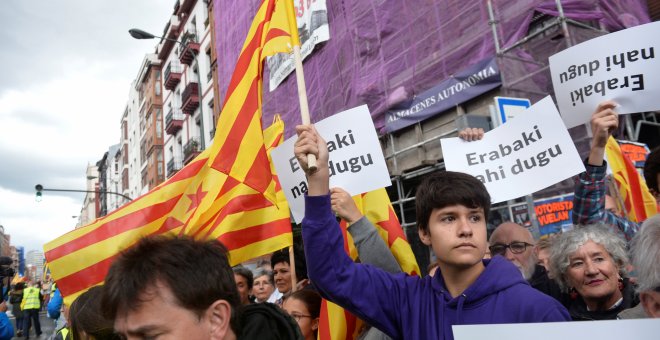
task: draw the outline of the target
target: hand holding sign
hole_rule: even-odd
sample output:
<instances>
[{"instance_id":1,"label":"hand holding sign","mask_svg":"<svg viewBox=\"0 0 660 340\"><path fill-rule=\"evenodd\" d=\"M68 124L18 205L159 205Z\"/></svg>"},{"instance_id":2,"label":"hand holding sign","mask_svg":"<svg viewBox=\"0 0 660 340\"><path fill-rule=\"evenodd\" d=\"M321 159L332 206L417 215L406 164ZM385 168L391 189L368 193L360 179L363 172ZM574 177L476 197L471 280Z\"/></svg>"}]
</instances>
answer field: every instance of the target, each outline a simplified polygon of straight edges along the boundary
<instances>
[{"instance_id":1,"label":"hand holding sign","mask_svg":"<svg viewBox=\"0 0 660 340\"><path fill-rule=\"evenodd\" d=\"M484 134L484 130L481 128L469 128L469 127L460 131L458 135L459 137L460 138L466 141L473 141L480 140L483 138Z\"/></svg>"},{"instance_id":2,"label":"hand holding sign","mask_svg":"<svg viewBox=\"0 0 660 340\"><path fill-rule=\"evenodd\" d=\"M300 125L295 127L299 138L295 141L294 153L302 169L306 174L309 185L309 195L314 196L328 194L328 160L329 156L327 144L318 133L313 125ZM308 155L313 155L317 161L314 168L310 169L308 165Z\"/></svg>"},{"instance_id":3,"label":"hand holding sign","mask_svg":"<svg viewBox=\"0 0 660 340\"><path fill-rule=\"evenodd\" d=\"M601 166L603 162L605 147L610 136L618 127L618 115L614 110L617 104L612 101L606 101L600 104L592 115L591 120L591 126L593 137L592 145L589 156L588 163L595 166Z\"/></svg>"}]
</instances>

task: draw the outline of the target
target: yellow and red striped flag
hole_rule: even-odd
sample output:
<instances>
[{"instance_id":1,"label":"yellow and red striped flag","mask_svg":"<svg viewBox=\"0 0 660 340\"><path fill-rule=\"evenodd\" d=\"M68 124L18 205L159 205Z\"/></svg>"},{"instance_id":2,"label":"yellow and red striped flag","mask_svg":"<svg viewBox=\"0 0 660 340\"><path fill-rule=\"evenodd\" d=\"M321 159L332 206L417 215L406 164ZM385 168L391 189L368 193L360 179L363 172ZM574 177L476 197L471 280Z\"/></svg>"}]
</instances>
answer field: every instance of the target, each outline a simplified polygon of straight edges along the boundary
<instances>
[{"instance_id":1,"label":"yellow and red striped flag","mask_svg":"<svg viewBox=\"0 0 660 340\"><path fill-rule=\"evenodd\" d=\"M624 205L629 220L639 223L656 214L657 210L656 200L650 192L645 182L637 171L630 159L623 154L617 141L611 136L607 142L606 149L607 159Z\"/></svg>"},{"instance_id":2,"label":"yellow and red striped flag","mask_svg":"<svg viewBox=\"0 0 660 340\"><path fill-rule=\"evenodd\" d=\"M402 227L394 211L385 187L353 197L356 203L364 215L375 225L379 232L381 237L388 245L394 256L404 272L413 275L419 275L420 271L411 247L407 240Z\"/></svg>"},{"instance_id":3,"label":"yellow and red striped flag","mask_svg":"<svg viewBox=\"0 0 660 340\"><path fill-rule=\"evenodd\" d=\"M292 245L291 228L288 207L272 169L267 151L282 142L283 124L280 120L264 133L261 124L261 102L262 62L267 53L286 52L298 31L289 32L289 25L284 25L290 17L288 0L264 0L257 13L238 61L216 129L216 136L212 145L167 181L116 211L88 225L70 232L46 244L44 250L53 275L67 304L89 288L102 283L111 263L121 251L133 245L140 237L157 234L186 234L201 239L216 238L229 248L231 263L235 264Z\"/></svg>"},{"instance_id":4,"label":"yellow and red striped flag","mask_svg":"<svg viewBox=\"0 0 660 340\"><path fill-rule=\"evenodd\" d=\"M264 0L256 15L238 59L236 70L230 81L222 113L219 118L218 125L232 127L216 133L215 138L222 141L211 146L212 155L210 159L211 167L230 176L263 194L272 202L276 202L274 191L269 187L272 178L264 145L261 126L261 119L263 59L268 56L283 52L290 52L292 47L299 44L297 27L292 0Z\"/></svg>"},{"instance_id":5,"label":"yellow and red striped flag","mask_svg":"<svg viewBox=\"0 0 660 340\"><path fill-rule=\"evenodd\" d=\"M391 204L389 197L385 189L382 188L358 195L352 197L361 213L375 226L384 242L388 245L394 256L404 272L413 275L418 275L420 271L413 253ZM319 327L319 338L324 340L355 339L362 325L362 321L340 307L323 299ZM355 260L358 255L350 235L346 230L347 224L343 219L340 223L344 237L345 251Z\"/></svg>"}]
</instances>

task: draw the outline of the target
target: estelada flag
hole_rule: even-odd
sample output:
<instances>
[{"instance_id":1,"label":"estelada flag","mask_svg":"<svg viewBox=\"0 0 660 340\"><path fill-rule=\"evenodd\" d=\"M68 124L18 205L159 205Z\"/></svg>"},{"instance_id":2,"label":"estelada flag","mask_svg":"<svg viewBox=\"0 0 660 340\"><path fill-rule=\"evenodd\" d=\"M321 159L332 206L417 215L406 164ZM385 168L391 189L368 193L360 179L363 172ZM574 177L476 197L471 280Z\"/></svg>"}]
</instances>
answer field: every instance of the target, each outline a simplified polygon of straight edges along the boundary
<instances>
[{"instance_id":1,"label":"estelada flag","mask_svg":"<svg viewBox=\"0 0 660 340\"><path fill-rule=\"evenodd\" d=\"M656 214L657 210L656 200L650 192L644 180L638 172L632 162L622 152L616 140L612 137L609 137L606 147L606 153L608 162L621 197L629 220L639 223Z\"/></svg>"},{"instance_id":2,"label":"estelada flag","mask_svg":"<svg viewBox=\"0 0 660 340\"><path fill-rule=\"evenodd\" d=\"M267 150L276 143L278 133L271 133L272 140L266 140L261 125L262 61L267 55L290 50L291 43L297 40L297 30L291 33L288 22L293 12L292 5L283 0L264 0L259 8L239 57L219 119L213 144L173 176L149 192L110 214L88 225L70 232L44 245L45 256L66 303L70 303L90 287L101 284L112 262L121 251L133 245L140 237L158 234L185 234L200 238L217 238L229 248L231 264L235 264L292 245L289 211L269 162Z\"/></svg>"}]
</instances>

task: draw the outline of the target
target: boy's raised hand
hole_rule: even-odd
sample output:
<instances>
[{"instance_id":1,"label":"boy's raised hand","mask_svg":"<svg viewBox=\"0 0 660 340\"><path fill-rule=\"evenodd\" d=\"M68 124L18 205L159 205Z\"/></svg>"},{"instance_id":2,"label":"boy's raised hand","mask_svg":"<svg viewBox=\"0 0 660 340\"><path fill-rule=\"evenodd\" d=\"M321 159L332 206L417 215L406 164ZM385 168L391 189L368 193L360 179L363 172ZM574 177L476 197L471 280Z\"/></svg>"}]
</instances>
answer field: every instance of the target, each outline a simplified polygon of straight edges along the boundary
<instances>
[{"instance_id":1,"label":"boy's raised hand","mask_svg":"<svg viewBox=\"0 0 660 340\"><path fill-rule=\"evenodd\" d=\"M313 125L298 125L296 128L298 138L294 146L294 153L301 167L307 176L308 182L308 195L313 196L324 195L328 194L329 188L329 176L328 161L329 157L327 145L324 139L317 132ZM310 172L307 162L307 153L316 156L317 162L317 167L315 172Z\"/></svg>"}]
</instances>

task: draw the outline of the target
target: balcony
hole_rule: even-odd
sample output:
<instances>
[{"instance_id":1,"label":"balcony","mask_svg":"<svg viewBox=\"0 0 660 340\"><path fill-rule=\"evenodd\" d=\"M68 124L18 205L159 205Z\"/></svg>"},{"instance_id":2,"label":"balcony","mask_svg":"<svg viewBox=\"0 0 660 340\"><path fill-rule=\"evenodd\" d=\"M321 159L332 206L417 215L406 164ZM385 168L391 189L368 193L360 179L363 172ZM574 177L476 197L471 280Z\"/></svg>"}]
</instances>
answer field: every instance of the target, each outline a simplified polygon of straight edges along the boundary
<instances>
[{"instance_id":1,"label":"balcony","mask_svg":"<svg viewBox=\"0 0 660 340\"><path fill-rule=\"evenodd\" d=\"M185 118L180 109L171 109L169 113L167 114L166 119L166 133L170 135L175 135L178 131L182 129L184 118Z\"/></svg>"},{"instance_id":2,"label":"balcony","mask_svg":"<svg viewBox=\"0 0 660 340\"><path fill-rule=\"evenodd\" d=\"M198 82L190 82L186 87L182 95L182 99L183 105L182 103L181 110L186 114L193 114L195 110L199 107L199 97Z\"/></svg>"},{"instance_id":3,"label":"balcony","mask_svg":"<svg viewBox=\"0 0 660 340\"><path fill-rule=\"evenodd\" d=\"M172 92L181 80L182 76L182 66L177 62L170 62L166 68L164 74L164 78L165 80L164 87Z\"/></svg>"},{"instance_id":4,"label":"balcony","mask_svg":"<svg viewBox=\"0 0 660 340\"><path fill-rule=\"evenodd\" d=\"M181 52L179 58L180 62L187 65L191 65L193 60L200 50L200 44L197 38L197 35L194 29L188 29L183 35L181 43Z\"/></svg>"},{"instance_id":5,"label":"balcony","mask_svg":"<svg viewBox=\"0 0 660 340\"><path fill-rule=\"evenodd\" d=\"M174 15L170 17L170 21L167 25L162 35L169 39L163 39L162 38L157 50L158 52L158 59L162 60L166 60L171 51L174 46L175 42L178 38L180 33L180 21L178 16Z\"/></svg>"},{"instance_id":6,"label":"balcony","mask_svg":"<svg viewBox=\"0 0 660 340\"><path fill-rule=\"evenodd\" d=\"M167 169L167 174L168 178L172 176L177 172L183 167L183 163L180 159L174 158L169 161L168 160Z\"/></svg>"},{"instance_id":7,"label":"balcony","mask_svg":"<svg viewBox=\"0 0 660 340\"><path fill-rule=\"evenodd\" d=\"M184 14L189 15L196 1L192 0L182 0L176 2L180 4L180 7L175 11L179 14Z\"/></svg>"},{"instance_id":8,"label":"balcony","mask_svg":"<svg viewBox=\"0 0 660 340\"><path fill-rule=\"evenodd\" d=\"M187 164L201 153L200 143L198 137L193 137L185 144L183 154L184 152L184 156L183 163Z\"/></svg>"}]
</instances>

